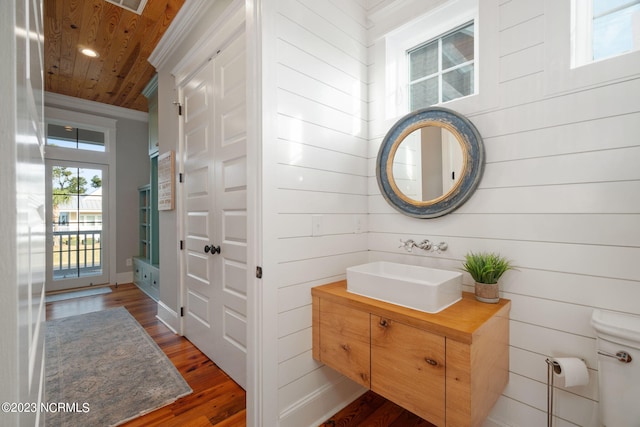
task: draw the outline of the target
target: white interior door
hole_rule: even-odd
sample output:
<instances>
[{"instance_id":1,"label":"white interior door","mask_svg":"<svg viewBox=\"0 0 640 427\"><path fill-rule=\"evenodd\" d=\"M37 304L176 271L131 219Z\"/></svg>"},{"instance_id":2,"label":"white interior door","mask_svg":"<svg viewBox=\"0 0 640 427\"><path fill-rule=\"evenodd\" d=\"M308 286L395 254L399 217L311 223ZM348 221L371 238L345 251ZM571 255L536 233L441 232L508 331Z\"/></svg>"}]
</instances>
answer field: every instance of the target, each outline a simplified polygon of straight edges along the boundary
<instances>
[{"instance_id":1,"label":"white interior door","mask_svg":"<svg viewBox=\"0 0 640 427\"><path fill-rule=\"evenodd\" d=\"M183 208L185 243L182 278L184 286L185 315L184 332L187 337L242 387L246 387L246 261L247 257L246 238L246 145L245 42L242 34L209 62L181 87L184 108L183 145L184 175Z\"/></svg>"}]
</instances>

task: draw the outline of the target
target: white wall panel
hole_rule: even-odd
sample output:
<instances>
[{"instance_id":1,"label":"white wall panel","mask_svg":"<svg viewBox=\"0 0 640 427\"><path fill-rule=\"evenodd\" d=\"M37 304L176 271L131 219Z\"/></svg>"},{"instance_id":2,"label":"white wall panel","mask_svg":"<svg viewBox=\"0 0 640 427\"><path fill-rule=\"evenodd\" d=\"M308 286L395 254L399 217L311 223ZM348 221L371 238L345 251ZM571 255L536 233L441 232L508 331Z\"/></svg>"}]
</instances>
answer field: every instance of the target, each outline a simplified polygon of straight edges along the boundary
<instances>
[{"instance_id":1,"label":"white wall panel","mask_svg":"<svg viewBox=\"0 0 640 427\"><path fill-rule=\"evenodd\" d=\"M587 213L628 214L637 214L640 210L640 198L634 198L629 196L640 192L640 182L635 181L619 182L614 181L608 182L570 185L572 184L561 185L499 188L485 189L481 180L478 191L457 212L462 213L537 213L541 214L556 213L578 214Z\"/></svg>"},{"instance_id":2,"label":"white wall panel","mask_svg":"<svg viewBox=\"0 0 640 427\"><path fill-rule=\"evenodd\" d=\"M282 363L279 368L278 375L278 384L280 388L294 381L299 378L304 376L323 366L320 362L315 361L311 356L311 349Z\"/></svg>"},{"instance_id":3,"label":"white wall panel","mask_svg":"<svg viewBox=\"0 0 640 427\"><path fill-rule=\"evenodd\" d=\"M330 19L333 14L340 11L333 7L320 7L316 6L317 13L310 8L316 3L323 3L307 1L303 3L297 0L280 0L280 8L281 14L293 22L303 27L309 32L320 38L333 47L362 63L366 63L366 52L363 41L353 37L345 36L345 32ZM347 28L357 28L351 19ZM344 20L348 17L343 14L336 14ZM356 32L355 37L361 36ZM325 6L334 6L330 4Z\"/></svg>"},{"instance_id":4,"label":"white wall panel","mask_svg":"<svg viewBox=\"0 0 640 427\"><path fill-rule=\"evenodd\" d=\"M538 186L545 185L586 183L616 181L631 181L640 179L640 168L635 167L637 160L640 156L640 144L639 146L603 151L597 151L533 158L495 163L487 163L482 180L482 184L484 188L507 186L511 187Z\"/></svg>"},{"instance_id":5,"label":"white wall panel","mask_svg":"<svg viewBox=\"0 0 640 427\"><path fill-rule=\"evenodd\" d=\"M629 147L638 147L639 143L636 139L627 137L631 134L640 134L640 112L616 116L611 116L569 124L561 125L494 137L484 137L487 157L487 163L509 160L550 156Z\"/></svg>"},{"instance_id":6,"label":"white wall panel","mask_svg":"<svg viewBox=\"0 0 640 427\"><path fill-rule=\"evenodd\" d=\"M347 254L359 251L364 246L366 246L367 238L366 234L359 234L353 235L349 234L347 235L335 235L304 238L299 238L280 240L278 250L282 257L288 261L299 260L329 256L340 254Z\"/></svg>"},{"instance_id":7,"label":"white wall panel","mask_svg":"<svg viewBox=\"0 0 640 427\"><path fill-rule=\"evenodd\" d=\"M363 4L364 0L346 1L342 1L330 0L330 2L342 11L344 15L348 17L352 20L357 23L358 26L362 28L366 28L369 24L367 20L366 13L366 8ZM305 0L306 3L314 1L312 0ZM332 11L328 10L329 16L331 16Z\"/></svg>"},{"instance_id":8,"label":"white wall panel","mask_svg":"<svg viewBox=\"0 0 640 427\"><path fill-rule=\"evenodd\" d=\"M366 193L368 177L363 176L358 176L350 174L346 174L287 165L277 165L277 185L282 189L327 192L331 193L362 194Z\"/></svg>"},{"instance_id":9,"label":"white wall panel","mask_svg":"<svg viewBox=\"0 0 640 427\"><path fill-rule=\"evenodd\" d=\"M500 40L499 55L502 57L544 43L544 16L541 15L537 17L524 22L518 25L512 26L505 29L500 32ZM535 2L527 2L530 3L537 3Z\"/></svg>"},{"instance_id":10,"label":"white wall panel","mask_svg":"<svg viewBox=\"0 0 640 427\"><path fill-rule=\"evenodd\" d=\"M507 1L503 1L499 10L499 23L501 31L514 27L519 24L525 23L544 15L544 3L542 2L525 0L509 0Z\"/></svg>"},{"instance_id":11,"label":"white wall panel","mask_svg":"<svg viewBox=\"0 0 640 427\"><path fill-rule=\"evenodd\" d=\"M319 16L326 17L331 17L325 21L328 25L333 25L348 36L347 40L351 43L358 43L360 49L367 45L367 36L366 29L367 23L366 18L362 10L364 0L357 0L354 3L338 1L337 2L327 1L319 2L315 0L301 0L300 2L313 11ZM363 54L359 52L354 55L359 56ZM344 36L340 40L345 41ZM366 54L364 59L366 60Z\"/></svg>"},{"instance_id":12,"label":"white wall panel","mask_svg":"<svg viewBox=\"0 0 640 427\"><path fill-rule=\"evenodd\" d=\"M595 337L590 322L593 309L589 307L545 299L536 298L509 293L505 293L505 297L511 299L512 303L511 318L513 320L550 328L554 328L558 330L588 337Z\"/></svg>"},{"instance_id":13,"label":"white wall panel","mask_svg":"<svg viewBox=\"0 0 640 427\"><path fill-rule=\"evenodd\" d=\"M278 34L281 38L298 47L328 64L338 65L341 70L352 77L357 80L361 76L366 75L366 67L365 63L360 61L342 50L338 47L326 41L323 37L316 34L304 27L305 22L294 22L288 17L282 14L278 16L277 23ZM325 25L324 28L330 28Z\"/></svg>"},{"instance_id":14,"label":"white wall panel","mask_svg":"<svg viewBox=\"0 0 640 427\"><path fill-rule=\"evenodd\" d=\"M277 123L278 129L278 135L281 140L300 143L311 146L336 152L362 157L366 156L368 145L366 139L346 133L340 132L334 129L324 127L304 121L298 117L290 117L283 115L279 115ZM325 165L325 167L330 167L330 165Z\"/></svg>"},{"instance_id":15,"label":"white wall panel","mask_svg":"<svg viewBox=\"0 0 640 427\"><path fill-rule=\"evenodd\" d=\"M366 99L366 84L341 68L325 61L309 52L307 52L298 46L279 38L276 46L279 60L278 63L294 69L308 76L334 87L342 92Z\"/></svg>"},{"instance_id":16,"label":"white wall panel","mask_svg":"<svg viewBox=\"0 0 640 427\"><path fill-rule=\"evenodd\" d=\"M343 133L354 136L366 136L366 123L362 118L345 113L332 107L317 103L315 100L296 94L281 89L278 94L279 102L279 112L285 116L293 117L325 127L334 129Z\"/></svg>"},{"instance_id":17,"label":"white wall panel","mask_svg":"<svg viewBox=\"0 0 640 427\"><path fill-rule=\"evenodd\" d=\"M540 95L537 101L485 113L471 115L473 123L479 130L483 137L491 137L510 134L517 134L528 131L600 119L621 115L638 113L640 109L636 98L627 95L640 92L640 79L631 79L612 84L559 96L544 98Z\"/></svg>"},{"instance_id":18,"label":"white wall panel","mask_svg":"<svg viewBox=\"0 0 640 427\"><path fill-rule=\"evenodd\" d=\"M263 195L271 200L272 211L265 213L265 228L272 237L264 243L273 262L264 266L265 285L277 290L278 406L280 426L301 426L320 423L328 410L338 410L341 403L354 397L361 389L334 371L313 360L311 353L311 287L343 279L346 267L366 261L368 238L366 234L369 172L367 162L368 101L366 13L361 0L336 1L282 0L277 3L274 24L275 62L264 65L274 71L275 138L266 142L270 155L264 169L272 178ZM320 232L312 228L314 220L322 222Z\"/></svg>"},{"instance_id":19,"label":"white wall panel","mask_svg":"<svg viewBox=\"0 0 640 427\"><path fill-rule=\"evenodd\" d=\"M295 142L282 140L278 140L278 162L287 165L304 167L314 169L320 169L365 177L367 176L367 168L363 157L347 154Z\"/></svg>"},{"instance_id":20,"label":"white wall panel","mask_svg":"<svg viewBox=\"0 0 640 427\"><path fill-rule=\"evenodd\" d=\"M362 100L361 94L357 92L357 88L350 93L346 93L322 82L299 72L284 65L278 65L278 86L283 89L295 93L304 93L305 90L313 90L316 95L313 99L317 102L331 107L343 112L349 114L359 117L366 117L367 106L365 101Z\"/></svg>"},{"instance_id":21,"label":"white wall panel","mask_svg":"<svg viewBox=\"0 0 640 427\"><path fill-rule=\"evenodd\" d=\"M587 366L593 368L597 366L597 358L595 352L595 339L572 334L531 324L524 323L516 321L512 321L510 327L510 344L515 347L526 350L532 351L551 356L568 356L573 355L581 358L586 362Z\"/></svg>"},{"instance_id":22,"label":"white wall panel","mask_svg":"<svg viewBox=\"0 0 640 427\"><path fill-rule=\"evenodd\" d=\"M309 303L308 305L281 313L279 316L279 325L278 329L280 339L282 337L311 327L311 306Z\"/></svg>"},{"instance_id":23,"label":"white wall panel","mask_svg":"<svg viewBox=\"0 0 640 427\"><path fill-rule=\"evenodd\" d=\"M362 214L330 214L322 216L323 235L330 235L355 233L358 225L357 221L360 221L362 233L368 229L367 223L368 215ZM281 215L277 220L279 228L283 230L281 237L285 238L296 237L310 237L312 234L312 223L313 215L289 214L291 215Z\"/></svg>"},{"instance_id":24,"label":"white wall panel","mask_svg":"<svg viewBox=\"0 0 640 427\"><path fill-rule=\"evenodd\" d=\"M278 352L278 356L279 362L283 362L304 352L309 350L311 347L311 328L306 328L306 329L287 335L279 339Z\"/></svg>"},{"instance_id":25,"label":"white wall panel","mask_svg":"<svg viewBox=\"0 0 640 427\"><path fill-rule=\"evenodd\" d=\"M277 194L278 213L357 213L366 214L367 210L366 206L367 200L367 195L340 194L292 190L281 189Z\"/></svg>"},{"instance_id":26,"label":"white wall panel","mask_svg":"<svg viewBox=\"0 0 640 427\"><path fill-rule=\"evenodd\" d=\"M536 73L544 69L544 44L538 44L531 47L511 53L500 58L499 77L499 82L505 82Z\"/></svg>"},{"instance_id":27,"label":"white wall panel","mask_svg":"<svg viewBox=\"0 0 640 427\"><path fill-rule=\"evenodd\" d=\"M281 277L278 288L315 282L319 285L324 279L324 283L329 283L339 276L343 278L346 272L346 267L359 264L366 262L366 253L360 251L349 253L340 253L318 258L311 258L293 261L282 262L275 267L274 273ZM306 304L310 302L311 298L309 293ZM281 307L283 303L288 306L288 302L281 302Z\"/></svg>"}]
</instances>

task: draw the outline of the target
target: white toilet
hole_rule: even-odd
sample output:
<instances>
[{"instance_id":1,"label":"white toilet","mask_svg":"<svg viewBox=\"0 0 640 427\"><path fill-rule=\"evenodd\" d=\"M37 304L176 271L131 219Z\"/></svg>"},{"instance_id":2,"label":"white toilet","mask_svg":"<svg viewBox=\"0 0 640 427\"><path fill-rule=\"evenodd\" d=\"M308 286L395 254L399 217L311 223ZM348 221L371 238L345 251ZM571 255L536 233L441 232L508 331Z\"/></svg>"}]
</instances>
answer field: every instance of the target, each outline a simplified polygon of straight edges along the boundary
<instances>
[{"instance_id":1,"label":"white toilet","mask_svg":"<svg viewBox=\"0 0 640 427\"><path fill-rule=\"evenodd\" d=\"M640 317L595 309L592 316L592 324L595 330L597 338L599 393L600 421L604 427L640 427Z\"/></svg>"}]
</instances>

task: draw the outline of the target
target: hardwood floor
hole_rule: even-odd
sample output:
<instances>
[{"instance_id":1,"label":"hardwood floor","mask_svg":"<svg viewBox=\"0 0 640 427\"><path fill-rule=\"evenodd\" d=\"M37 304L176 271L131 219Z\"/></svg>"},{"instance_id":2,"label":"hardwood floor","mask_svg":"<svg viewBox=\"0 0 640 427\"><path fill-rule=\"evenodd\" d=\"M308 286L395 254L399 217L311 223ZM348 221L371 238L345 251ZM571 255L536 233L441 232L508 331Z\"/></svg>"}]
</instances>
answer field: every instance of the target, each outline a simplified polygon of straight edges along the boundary
<instances>
[{"instance_id":1,"label":"hardwood floor","mask_svg":"<svg viewBox=\"0 0 640 427\"><path fill-rule=\"evenodd\" d=\"M156 318L157 304L133 284L126 284L113 287L111 293L46 303L46 315L49 320L97 311L115 307L124 306L145 329L178 369L193 390L193 393L178 400L172 404L124 424L127 427L154 426L181 427L235 427L246 426L246 395L244 390L233 381L209 359L185 338L175 334ZM358 426L399 427L433 427L433 425L372 392L368 392L323 423L320 427L354 427Z\"/></svg>"},{"instance_id":2,"label":"hardwood floor","mask_svg":"<svg viewBox=\"0 0 640 427\"><path fill-rule=\"evenodd\" d=\"M178 400L172 404L124 424L128 427L144 426L193 427L233 427L246 426L246 395L244 390L233 381L209 359L185 338L175 334L156 318L157 304L133 284L114 286L111 293L48 303L46 305L46 315L49 320L121 306L125 307L131 314L145 329L178 369L194 392Z\"/></svg>"},{"instance_id":3,"label":"hardwood floor","mask_svg":"<svg viewBox=\"0 0 640 427\"><path fill-rule=\"evenodd\" d=\"M372 391L369 391L363 395L323 423L320 427L353 427L357 426L378 427L435 427L434 425L412 413L389 401Z\"/></svg>"}]
</instances>

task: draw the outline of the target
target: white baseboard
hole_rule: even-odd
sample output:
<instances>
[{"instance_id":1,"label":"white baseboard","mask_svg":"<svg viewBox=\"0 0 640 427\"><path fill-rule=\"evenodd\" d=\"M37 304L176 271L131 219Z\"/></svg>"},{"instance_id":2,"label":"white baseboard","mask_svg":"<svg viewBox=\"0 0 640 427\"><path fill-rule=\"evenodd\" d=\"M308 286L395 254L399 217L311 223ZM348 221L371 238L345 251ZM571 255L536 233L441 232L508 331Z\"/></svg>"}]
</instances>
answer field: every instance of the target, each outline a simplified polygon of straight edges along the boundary
<instances>
[{"instance_id":1,"label":"white baseboard","mask_svg":"<svg viewBox=\"0 0 640 427\"><path fill-rule=\"evenodd\" d=\"M165 304L161 301L158 301L157 305L158 309L156 317L171 330L178 335L182 335L181 331L180 322L180 318L177 312L172 309Z\"/></svg>"},{"instance_id":2,"label":"white baseboard","mask_svg":"<svg viewBox=\"0 0 640 427\"><path fill-rule=\"evenodd\" d=\"M133 281L133 271L128 272L118 273L117 272L115 282L112 284L119 284L132 283Z\"/></svg>"},{"instance_id":3,"label":"white baseboard","mask_svg":"<svg viewBox=\"0 0 640 427\"><path fill-rule=\"evenodd\" d=\"M487 418L483 424L483 427L511 427L509 425L489 417L490 418Z\"/></svg>"},{"instance_id":4,"label":"white baseboard","mask_svg":"<svg viewBox=\"0 0 640 427\"><path fill-rule=\"evenodd\" d=\"M320 425L333 415L366 392L368 390L344 377L336 383L325 385L312 393L302 398L284 410L280 414L280 425L286 427L299 426L303 425L316 426ZM310 412L317 412L318 407L322 408L323 414L317 420L310 420L308 415Z\"/></svg>"}]
</instances>

